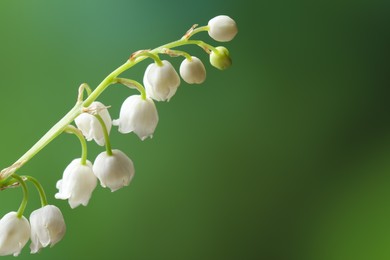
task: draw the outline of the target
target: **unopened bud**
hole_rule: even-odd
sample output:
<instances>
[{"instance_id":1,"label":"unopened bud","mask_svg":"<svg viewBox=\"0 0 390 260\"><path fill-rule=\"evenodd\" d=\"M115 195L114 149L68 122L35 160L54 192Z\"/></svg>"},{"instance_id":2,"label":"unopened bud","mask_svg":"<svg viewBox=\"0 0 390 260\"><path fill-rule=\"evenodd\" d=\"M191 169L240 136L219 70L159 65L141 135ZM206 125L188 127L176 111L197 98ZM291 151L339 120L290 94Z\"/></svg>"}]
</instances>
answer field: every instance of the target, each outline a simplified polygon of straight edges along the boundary
<instances>
[{"instance_id":1,"label":"unopened bud","mask_svg":"<svg viewBox=\"0 0 390 260\"><path fill-rule=\"evenodd\" d=\"M229 51L224 47L222 46L218 46L220 47L216 47L216 48L218 52L216 52L212 51L210 54L210 61L211 65L221 70L224 70L231 66L232 62L232 61L229 55Z\"/></svg>"},{"instance_id":2,"label":"unopened bud","mask_svg":"<svg viewBox=\"0 0 390 260\"><path fill-rule=\"evenodd\" d=\"M224 15L220 15L211 19L208 23L209 29L208 34L209 32L210 37L217 41L224 42L230 41L234 38L238 31L237 26L234 20L228 16Z\"/></svg>"}]
</instances>

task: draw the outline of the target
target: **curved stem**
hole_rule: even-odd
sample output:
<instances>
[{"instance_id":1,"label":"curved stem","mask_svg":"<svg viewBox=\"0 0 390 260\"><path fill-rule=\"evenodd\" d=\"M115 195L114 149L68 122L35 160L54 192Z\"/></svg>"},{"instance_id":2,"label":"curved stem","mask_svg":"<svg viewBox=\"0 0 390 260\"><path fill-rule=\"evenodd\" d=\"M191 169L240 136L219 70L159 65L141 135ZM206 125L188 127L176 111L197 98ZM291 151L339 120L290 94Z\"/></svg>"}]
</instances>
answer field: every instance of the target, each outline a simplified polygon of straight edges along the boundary
<instances>
[{"instance_id":1,"label":"curved stem","mask_svg":"<svg viewBox=\"0 0 390 260\"><path fill-rule=\"evenodd\" d=\"M75 127L71 125L68 125L65 129L64 131L67 133L75 134L78 138L80 140L81 148L82 148L81 163L82 165L86 165L87 163L87 144L85 139L81 131Z\"/></svg>"},{"instance_id":2,"label":"curved stem","mask_svg":"<svg viewBox=\"0 0 390 260\"><path fill-rule=\"evenodd\" d=\"M200 32L207 31L210 29L208 25L207 26L203 26L195 28L191 28L189 32L184 36L183 37L182 39L188 39L194 35Z\"/></svg>"},{"instance_id":3,"label":"curved stem","mask_svg":"<svg viewBox=\"0 0 390 260\"><path fill-rule=\"evenodd\" d=\"M116 83L119 83L124 85L130 88L134 88L138 90L140 92L141 96L141 97L144 101L146 99L146 95L145 88L138 82L134 80L123 78L117 78L116 81Z\"/></svg>"},{"instance_id":4,"label":"curved stem","mask_svg":"<svg viewBox=\"0 0 390 260\"><path fill-rule=\"evenodd\" d=\"M0 183L0 191L4 190L11 187L16 187L17 183L18 184L17 180L16 180L12 178L6 178L8 179L1 180Z\"/></svg>"},{"instance_id":5,"label":"curved stem","mask_svg":"<svg viewBox=\"0 0 390 260\"><path fill-rule=\"evenodd\" d=\"M25 209L27 205L28 199L28 191L27 186L25 182L20 176L16 174L12 174L12 177L17 180L22 187L23 191L23 198L19 208L17 212L17 217L20 218L22 217Z\"/></svg>"},{"instance_id":6,"label":"curved stem","mask_svg":"<svg viewBox=\"0 0 390 260\"><path fill-rule=\"evenodd\" d=\"M78 100L76 101L81 102L83 101L84 90L86 90L88 96L89 95L93 92L92 91L88 84L84 83L80 85L78 92Z\"/></svg>"},{"instance_id":7,"label":"curved stem","mask_svg":"<svg viewBox=\"0 0 390 260\"><path fill-rule=\"evenodd\" d=\"M191 55L188 53L187 52L178 50L164 49L162 52L162 53L167 54L173 57L182 56L184 56L187 60L191 61L192 59Z\"/></svg>"},{"instance_id":8,"label":"curved stem","mask_svg":"<svg viewBox=\"0 0 390 260\"><path fill-rule=\"evenodd\" d=\"M47 199L46 195L42 186L38 180L31 176L21 176L24 178L29 181L33 183L39 193L40 198L42 207L48 205Z\"/></svg>"},{"instance_id":9,"label":"curved stem","mask_svg":"<svg viewBox=\"0 0 390 260\"><path fill-rule=\"evenodd\" d=\"M139 51L130 56L130 60L133 60L139 57L144 56L150 58L152 58L158 66L163 66L163 64L161 60L157 54L153 53L152 53L148 50L142 50L144 51Z\"/></svg>"},{"instance_id":10,"label":"curved stem","mask_svg":"<svg viewBox=\"0 0 390 260\"><path fill-rule=\"evenodd\" d=\"M59 121L36 143L21 157L12 165L10 167L3 169L0 173L0 179L5 179L12 175L15 172L38 153L41 150L63 132L67 125L69 125L78 115L82 113L82 107L83 107L82 103L78 103Z\"/></svg>"},{"instance_id":11,"label":"curved stem","mask_svg":"<svg viewBox=\"0 0 390 260\"><path fill-rule=\"evenodd\" d=\"M130 59L107 76L95 89L88 97L83 103L83 107L87 107L101 95L108 86L114 83L116 78L122 73L147 58L146 56L141 56L133 59ZM179 39L181 40L174 41L170 43L165 44L154 49L148 52L154 54L160 53L164 49L169 49L185 45L197 45L203 48L205 47L214 51L218 54L218 50L214 47L202 41L195 40Z\"/></svg>"},{"instance_id":12,"label":"curved stem","mask_svg":"<svg viewBox=\"0 0 390 260\"><path fill-rule=\"evenodd\" d=\"M92 92L83 102L77 102L75 106L59 121L36 143L12 165L4 169L0 173L0 180L4 180L10 176L20 168L60 134L61 134L68 125L79 115L83 112L83 107L88 107L102 94L107 87L114 83L116 78L122 73L152 55L156 55L164 49L169 49L185 45L197 45L205 49L211 50L214 52L218 53L218 50L214 47L202 41L196 40L189 40L184 38L165 44L145 53L149 54L137 56L128 60L108 75ZM192 35L206 29L206 27L200 27L193 30Z\"/></svg>"},{"instance_id":13,"label":"curved stem","mask_svg":"<svg viewBox=\"0 0 390 260\"><path fill-rule=\"evenodd\" d=\"M98 120L102 127L105 140L106 151L109 156L111 156L113 155L110 141L109 136L109 134L106 125L103 120L101 116L97 114L95 115L94 115L97 119Z\"/></svg>"}]
</instances>

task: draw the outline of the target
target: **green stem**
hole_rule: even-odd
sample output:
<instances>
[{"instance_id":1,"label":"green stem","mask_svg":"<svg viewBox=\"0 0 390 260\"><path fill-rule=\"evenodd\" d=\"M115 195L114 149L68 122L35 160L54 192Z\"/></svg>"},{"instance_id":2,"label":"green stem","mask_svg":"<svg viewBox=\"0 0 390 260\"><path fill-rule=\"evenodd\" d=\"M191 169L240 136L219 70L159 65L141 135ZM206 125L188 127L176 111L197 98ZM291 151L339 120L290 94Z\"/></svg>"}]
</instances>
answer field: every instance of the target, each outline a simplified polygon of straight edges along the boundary
<instances>
[{"instance_id":1,"label":"green stem","mask_svg":"<svg viewBox=\"0 0 390 260\"><path fill-rule=\"evenodd\" d=\"M73 126L71 125L69 125L63 130L68 133L75 134L78 138L80 140L81 148L82 148L81 163L82 165L86 165L87 163L87 144L85 139L81 131Z\"/></svg>"},{"instance_id":2,"label":"green stem","mask_svg":"<svg viewBox=\"0 0 390 260\"><path fill-rule=\"evenodd\" d=\"M47 199L46 195L42 186L39 182L38 180L31 176L23 176L25 179L33 183L39 193L40 198L42 207L48 205Z\"/></svg>"},{"instance_id":3,"label":"green stem","mask_svg":"<svg viewBox=\"0 0 390 260\"><path fill-rule=\"evenodd\" d=\"M28 199L28 191L27 186L25 182L21 177L16 174L12 174L12 177L18 181L22 187L23 191L23 198L19 208L17 212L17 217L20 218L22 217L25 209L27 205Z\"/></svg>"},{"instance_id":4,"label":"green stem","mask_svg":"<svg viewBox=\"0 0 390 260\"><path fill-rule=\"evenodd\" d=\"M190 61L192 60L192 58L190 54L184 51L177 50L165 49L164 49L162 53L167 54L171 56L183 56Z\"/></svg>"},{"instance_id":5,"label":"green stem","mask_svg":"<svg viewBox=\"0 0 390 260\"><path fill-rule=\"evenodd\" d=\"M110 141L109 136L109 134L106 125L103 120L101 116L97 114L95 115L94 115L98 120L102 127L105 140L106 151L109 156L111 156L113 155Z\"/></svg>"},{"instance_id":6,"label":"green stem","mask_svg":"<svg viewBox=\"0 0 390 260\"><path fill-rule=\"evenodd\" d=\"M146 56L141 56L134 59L130 59L107 76L95 89L88 97L83 103L83 106L86 107L90 106L104 91L107 87L114 83L116 78L122 73L147 58ZM161 53L163 49L169 49L185 45L197 45L203 48L205 47L214 51L218 54L218 50L214 47L202 41L195 40L179 39L181 40L174 41L170 43L160 46L148 52L154 54Z\"/></svg>"},{"instance_id":7,"label":"green stem","mask_svg":"<svg viewBox=\"0 0 390 260\"><path fill-rule=\"evenodd\" d=\"M134 88L138 90L140 92L141 96L141 97L144 101L146 99L146 95L145 88L138 82L134 80L123 78L117 78L116 81L116 83L119 83L124 85L130 88Z\"/></svg>"},{"instance_id":8,"label":"green stem","mask_svg":"<svg viewBox=\"0 0 390 260\"><path fill-rule=\"evenodd\" d=\"M36 143L12 165L4 169L0 173L0 180L6 179L19 169L59 135L63 132L66 127L79 115L83 112L83 107L88 107L102 94L107 87L114 83L117 77L122 73L149 57L144 55L128 60L122 65L109 74L92 92L83 102L77 102L75 106L59 121ZM185 45L197 45L203 48L206 48L218 53L218 50L212 46L201 41L195 40L181 39L162 45L146 53L148 53L156 55L166 48L169 49ZM194 30L193 34L206 29L201 27Z\"/></svg>"},{"instance_id":9,"label":"green stem","mask_svg":"<svg viewBox=\"0 0 390 260\"><path fill-rule=\"evenodd\" d=\"M158 55L147 50L143 51L142 51L138 53L134 56L129 59L133 60L139 57L144 56L150 58L152 58L158 66L163 66L163 64L161 60Z\"/></svg>"},{"instance_id":10,"label":"green stem","mask_svg":"<svg viewBox=\"0 0 390 260\"><path fill-rule=\"evenodd\" d=\"M183 37L182 39L186 39L185 38L188 39L194 35L200 32L207 31L209 30L209 26L200 26L202 27L198 27L194 29L188 34L184 36Z\"/></svg>"},{"instance_id":11,"label":"green stem","mask_svg":"<svg viewBox=\"0 0 390 260\"><path fill-rule=\"evenodd\" d=\"M3 190L4 190L10 187L14 187L15 183L17 183L17 180L16 180L12 178L6 178L8 179L1 180L0 183L0 191Z\"/></svg>"},{"instance_id":12,"label":"green stem","mask_svg":"<svg viewBox=\"0 0 390 260\"><path fill-rule=\"evenodd\" d=\"M78 103L59 121L36 143L21 157L11 166L2 170L0 174L0 179L5 179L10 176L20 168L27 162L32 158L47 145L63 132L67 125L69 125L78 115L82 113L82 109L83 107L82 103Z\"/></svg>"}]
</instances>

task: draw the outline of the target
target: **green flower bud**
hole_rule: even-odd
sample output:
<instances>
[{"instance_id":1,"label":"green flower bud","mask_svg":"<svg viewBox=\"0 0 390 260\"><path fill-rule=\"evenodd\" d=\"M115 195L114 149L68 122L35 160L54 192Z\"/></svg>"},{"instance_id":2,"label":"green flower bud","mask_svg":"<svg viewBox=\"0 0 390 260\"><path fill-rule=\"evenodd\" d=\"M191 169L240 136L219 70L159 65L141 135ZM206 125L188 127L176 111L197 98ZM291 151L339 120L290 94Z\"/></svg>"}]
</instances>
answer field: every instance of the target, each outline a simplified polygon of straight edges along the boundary
<instances>
[{"instance_id":1,"label":"green flower bud","mask_svg":"<svg viewBox=\"0 0 390 260\"><path fill-rule=\"evenodd\" d=\"M232 61L229 55L229 51L224 47L222 46L220 46L215 48L219 51L217 52L212 51L210 54L210 61L211 65L221 70L224 70L231 66L232 62Z\"/></svg>"}]
</instances>

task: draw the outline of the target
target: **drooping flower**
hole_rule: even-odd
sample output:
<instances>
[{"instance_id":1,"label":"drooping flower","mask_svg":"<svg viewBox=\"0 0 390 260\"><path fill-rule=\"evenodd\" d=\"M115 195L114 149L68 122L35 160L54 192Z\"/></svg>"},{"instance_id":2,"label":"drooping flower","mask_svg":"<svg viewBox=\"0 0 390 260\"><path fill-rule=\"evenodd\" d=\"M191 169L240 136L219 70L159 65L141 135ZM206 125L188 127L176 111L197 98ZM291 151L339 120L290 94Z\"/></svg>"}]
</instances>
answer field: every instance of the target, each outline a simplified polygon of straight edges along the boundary
<instances>
[{"instance_id":1,"label":"drooping flower","mask_svg":"<svg viewBox=\"0 0 390 260\"><path fill-rule=\"evenodd\" d=\"M65 222L62 214L60 210L55 206L51 205L47 205L32 212L30 216L31 232L31 246L30 244L31 253L37 253L40 249L49 245L53 246L63 238L65 234L66 230Z\"/></svg>"},{"instance_id":2,"label":"drooping flower","mask_svg":"<svg viewBox=\"0 0 390 260\"><path fill-rule=\"evenodd\" d=\"M113 124L119 126L118 131L125 134L127 133L134 132L141 140L145 140L148 136L152 137L156 127L159 119L157 110L155 105L152 99L148 98L144 99L139 95L132 95L125 100L121 107L119 119L113 121Z\"/></svg>"},{"instance_id":3,"label":"drooping flower","mask_svg":"<svg viewBox=\"0 0 390 260\"><path fill-rule=\"evenodd\" d=\"M231 66L232 62L231 58L230 57L229 52L225 47L221 46L217 47L216 48L217 52L213 51L210 54L210 61L211 65L221 70L227 69L227 68Z\"/></svg>"},{"instance_id":4,"label":"drooping flower","mask_svg":"<svg viewBox=\"0 0 390 260\"><path fill-rule=\"evenodd\" d=\"M211 19L208 23L209 29L208 34L209 32L210 37L217 41L224 42L230 41L234 38L238 31L237 26L234 20L228 16L224 15L220 15Z\"/></svg>"},{"instance_id":5,"label":"drooping flower","mask_svg":"<svg viewBox=\"0 0 390 260\"><path fill-rule=\"evenodd\" d=\"M133 163L131 159L125 154L119 150L112 150L113 155L109 155L105 152L100 153L95 160L93 166L93 170L95 174L100 181L102 187L106 187L110 188L112 192L116 191L124 186L128 186L133 177L135 172Z\"/></svg>"},{"instance_id":6,"label":"drooping flower","mask_svg":"<svg viewBox=\"0 0 390 260\"><path fill-rule=\"evenodd\" d=\"M200 84L205 81L206 75L206 70L202 62L199 58L193 56L192 55L191 60L186 59L181 63L180 68L180 74L184 81L190 84Z\"/></svg>"},{"instance_id":7,"label":"drooping flower","mask_svg":"<svg viewBox=\"0 0 390 260\"><path fill-rule=\"evenodd\" d=\"M110 115L108 111L106 106L100 102L96 101L90 105L87 109L91 113L83 113L78 116L75 120L76 126L80 129L87 140L90 141L94 139L98 145L102 146L105 145L104 133L101 125L97 118L92 114L95 113L100 115L104 122L106 126L108 133L110 132L112 124Z\"/></svg>"},{"instance_id":8,"label":"drooping flower","mask_svg":"<svg viewBox=\"0 0 390 260\"><path fill-rule=\"evenodd\" d=\"M0 221L0 256L11 255L18 256L25 245L28 241L30 237L30 225L27 219L23 216L19 219L16 212L8 212Z\"/></svg>"},{"instance_id":9,"label":"drooping flower","mask_svg":"<svg viewBox=\"0 0 390 260\"><path fill-rule=\"evenodd\" d=\"M63 174L63 178L57 182L56 186L59 191L55 194L55 198L64 200L68 199L69 204L71 208L75 208L81 204L87 206L93 191L97 185L97 179L93 172L92 167L92 163L88 160L85 166L81 164L81 159L74 159L66 168Z\"/></svg>"},{"instance_id":10,"label":"drooping flower","mask_svg":"<svg viewBox=\"0 0 390 260\"><path fill-rule=\"evenodd\" d=\"M175 93L180 84L180 78L179 76L170 62L166 60L162 60L162 65L158 65L155 63L150 64L147 68L145 72L143 80L147 95L151 98L157 101L164 101L169 100Z\"/></svg>"}]
</instances>

